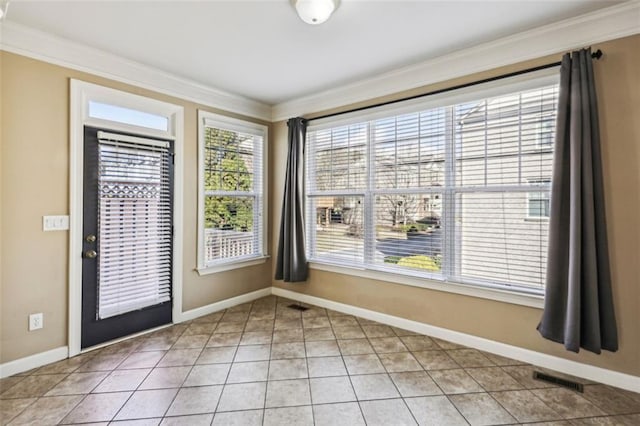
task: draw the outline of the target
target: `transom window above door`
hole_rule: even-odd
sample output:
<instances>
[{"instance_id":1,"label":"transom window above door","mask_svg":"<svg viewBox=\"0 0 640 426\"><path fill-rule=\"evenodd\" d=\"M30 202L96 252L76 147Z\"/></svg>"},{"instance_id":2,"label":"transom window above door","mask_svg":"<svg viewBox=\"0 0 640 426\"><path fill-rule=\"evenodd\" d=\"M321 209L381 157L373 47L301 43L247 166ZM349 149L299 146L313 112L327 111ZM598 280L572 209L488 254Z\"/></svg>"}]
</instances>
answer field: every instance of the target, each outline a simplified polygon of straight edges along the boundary
<instances>
[{"instance_id":1,"label":"transom window above door","mask_svg":"<svg viewBox=\"0 0 640 426\"><path fill-rule=\"evenodd\" d=\"M169 131L169 118L165 116L146 112L101 102L93 101L89 101L89 110L88 115L92 118L105 120L157 130L162 131Z\"/></svg>"}]
</instances>

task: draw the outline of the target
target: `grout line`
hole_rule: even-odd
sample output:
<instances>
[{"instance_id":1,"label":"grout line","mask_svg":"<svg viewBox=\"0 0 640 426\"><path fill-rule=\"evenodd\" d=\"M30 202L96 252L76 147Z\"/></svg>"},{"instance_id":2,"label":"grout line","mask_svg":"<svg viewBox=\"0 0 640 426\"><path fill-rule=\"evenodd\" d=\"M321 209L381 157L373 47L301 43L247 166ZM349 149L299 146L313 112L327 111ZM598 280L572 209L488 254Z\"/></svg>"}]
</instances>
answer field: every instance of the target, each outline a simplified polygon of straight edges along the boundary
<instances>
[{"instance_id":1,"label":"grout line","mask_svg":"<svg viewBox=\"0 0 640 426\"><path fill-rule=\"evenodd\" d=\"M162 417L162 418L166 417L171 407L174 403L177 397L184 388L184 385L189 377L195 366L195 360L194 363L190 366L189 370L182 381L170 403L168 405ZM157 367L172 349L170 348L161 359L157 363L150 373L154 371L157 368L163 368L165 367ZM207 342L205 342L198 355L197 359L202 353ZM183 332L180 337L185 336L188 329L188 326ZM189 348L178 348L174 350L191 349ZM179 368L182 366L173 366L165 368L172 368L178 367Z\"/></svg>"},{"instance_id":2,"label":"grout line","mask_svg":"<svg viewBox=\"0 0 640 426\"><path fill-rule=\"evenodd\" d=\"M153 371L155 367L146 367L150 370L145 376L139 383L133 391L129 391L132 393L127 399L120 407L109 421L110 422L114 421L118 415L131 399L139 389L140 387ZM117 368L124 360L116 366L109 374L109 375L114 372L118 371ZM165 353L173 347L174 342L170 347ZM126 360L131 354L129 356L125 357L125 361ZM119 370L121 371L127 371L125 370Z\"/></svg>"},{"instance_id":3,"label":"grout line","mask_svg":"<svg viewBox=\"0 0 640 426\"><path fill-rule=\"evenodd\" d=\"M8 419L7 424L11 423L11 421L12 421L18 417L25 411L34 404L36 403L39 398L35 398L35 399L12 417ZM5 421L7 419L2 418L1 420Z\"/></svg>"},{"instance_id":4,"label":"grout line","mask_svg":"<svg viewBox=\"0 0 640 426\"><path fill-rule=\"evenodd\" d=\"M340 356L344 365L348 380L355 399L355 402L360 412L363 422L367 423L361 404L360 406L360 401L354 387L352 379L348 369L344 360L344 355L338 343L338 339L336 335L336 346L338 346L338 351L340 352ZM357 326L364 335L368 343L370 346L370 342L366 338L366 335L363 330L360 323L358 322L356 317L353 317L357 324ZM330 318L330 322L333 330L333 324ZM352 339L342 339L345 340L354 340Z\"/></svg>"},{"instance_id":5,"label":"grout line","mask_svg":"<svg viewBox=\"0 0 640 426\"><path fill-rule=\"evenodd\" d=\"M313 409L313 398L311 388L311 376L309 366L309 359L306 352L306 342L307 341L303 340L303 347L305 352L305 364L307 371L307 385L309 392L309 400L311 412L311 416L313 424L315 425L315 415ZM303 338L304 340L304 318L303 320Z\"/></svg>"},{"instance_id":6,"label":"grout line","mask_svg":"<svg viewBox=\"0 0 640 426\"><path fill-rule=\"evenodd\" d=\"M444 394L444 395L449 403L460 415L463 420L469 425L471 425L470 421L464 415L460 410L454 403L451 399L450 396L451 395Z\"/></svg>"},{"instance_id":7,"label":"grout line","mask_svg":"<svg viewBox=\"0 0 640 426\"><path fill-rule=\"evenodd\" d=\"M372 347L375 352L378 359L385 371L388 378L392 384L402 402L410 415L417 425L419 423L414 414L406 402L400 390L394 381L389 372L387 368L382 361L380 354L375 348L372 343L370 338L367 335L367 338ZM394 334L395 338L399 340L404 348L410 353L407 348L399 337L398 337L396 332L391 327L391 329ZM416 360L424 372L424 367Z\"/></svg>"},{"instance_id":8,"label":"grout line","mask_svg":"<svg viewBox=\"0 0 640 426\"><path fill-rule=\"evenodd\" d=\"M265 420L266 416L266 401L269 389L269 381L270 369L272 360L273 346L274 342L273 341L275 333L275 324L277 316L277 310L278 302L277 297L274 304L274 312L273 325L271 337L271 341L269 351L269 359L267 365L267 374L265 386L265 393L263 405L262 416L262 424L264 425Z\"/></svg>"}]
</instances>

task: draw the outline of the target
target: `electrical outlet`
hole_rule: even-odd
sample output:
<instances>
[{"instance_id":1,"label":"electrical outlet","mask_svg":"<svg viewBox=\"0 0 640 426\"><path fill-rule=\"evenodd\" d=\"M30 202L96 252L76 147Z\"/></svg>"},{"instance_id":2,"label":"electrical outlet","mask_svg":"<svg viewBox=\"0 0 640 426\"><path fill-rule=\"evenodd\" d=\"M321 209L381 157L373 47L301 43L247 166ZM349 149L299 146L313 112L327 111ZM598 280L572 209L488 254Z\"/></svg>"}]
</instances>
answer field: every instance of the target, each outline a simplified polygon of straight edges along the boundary
<instances>
[{"instance_id":1,"label":"electrical outlet","mask_svg":"<svg viewBox=\"0 0 640 426\"><path fill-rule=\"evenodd\" d=\"M35 314L30 314L29 317L29 331L31 331L43 328L43 313L37 313Z\"/></svg>"}]
</instances>

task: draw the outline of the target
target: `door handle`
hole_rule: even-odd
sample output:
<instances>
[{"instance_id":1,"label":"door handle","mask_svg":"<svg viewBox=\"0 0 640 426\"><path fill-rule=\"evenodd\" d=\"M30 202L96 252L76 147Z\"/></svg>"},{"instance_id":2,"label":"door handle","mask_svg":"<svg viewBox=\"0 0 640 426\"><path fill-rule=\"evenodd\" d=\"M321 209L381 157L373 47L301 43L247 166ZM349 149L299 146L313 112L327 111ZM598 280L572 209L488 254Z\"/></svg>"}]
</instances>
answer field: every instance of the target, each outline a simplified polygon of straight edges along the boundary
<instances>
[{"instance_id":1,"label":"door handle","mask_svg":"<svg viewBox=\"0 0 640 426\"><path fill-rule=\"evenodd\" d=\"M98 254L97 253L95 250L88 250L84 253L84 257L90 259L96 258Z\"/></svg>"}]
</instances>

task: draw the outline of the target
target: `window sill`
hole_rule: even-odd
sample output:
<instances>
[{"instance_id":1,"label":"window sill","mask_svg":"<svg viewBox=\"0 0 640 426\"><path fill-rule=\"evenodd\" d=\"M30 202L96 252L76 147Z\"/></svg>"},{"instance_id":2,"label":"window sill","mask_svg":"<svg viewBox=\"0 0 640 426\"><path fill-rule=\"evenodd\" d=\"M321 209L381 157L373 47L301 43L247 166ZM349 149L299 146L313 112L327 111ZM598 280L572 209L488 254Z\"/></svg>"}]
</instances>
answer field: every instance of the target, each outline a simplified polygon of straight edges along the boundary
<instances>
[{"instance_id":1,"label":"window sill","mask_svg":"<svg viewBox=\"0 0 640 426\"><path fill-rule=\"evenodd\" d=\"M255 257L224 263L217 264L200 268L196 268L196 270L200 276L238 269L261 264L265 263L270 257L268 254L263 256Z\"/></svg>"},{"instance_id":2,"label":"window sill","mask_svg":"<svg viewBox=\"0 0 640 426\"><path fill-rule=\"evenodd\" d=\"M544 296L526 294L508 290L480 287L470 285L402 275L373 270L348 267L341 265L314 262L310 262L309 266L312 269L348 275L411 286L457 294L513 304L542 309L544 305Z\"/></svg>"}]
</instances>

